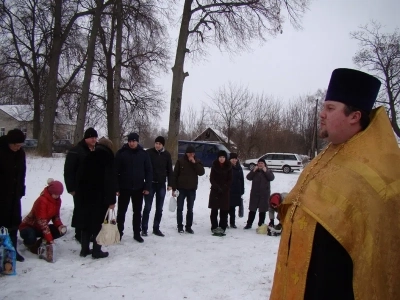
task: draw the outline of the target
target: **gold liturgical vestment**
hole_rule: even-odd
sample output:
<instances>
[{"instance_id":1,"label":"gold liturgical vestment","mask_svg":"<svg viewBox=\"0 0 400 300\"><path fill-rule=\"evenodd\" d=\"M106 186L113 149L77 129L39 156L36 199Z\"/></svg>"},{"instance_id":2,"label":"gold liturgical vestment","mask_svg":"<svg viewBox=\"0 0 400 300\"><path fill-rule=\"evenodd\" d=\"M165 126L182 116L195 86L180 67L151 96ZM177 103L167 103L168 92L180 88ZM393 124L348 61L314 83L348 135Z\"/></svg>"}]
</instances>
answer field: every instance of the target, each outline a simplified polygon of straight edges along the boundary
<instances>
[{"instance_id":1,"label":"gold liturgical vestment","mask_svg":"<svg viewBox=\"0 0 400 300\"><path fill-rule=\"evenodd\" d=\"M355 300L400 300L400 150L384 108L381 107L372 111L370 124L367 129L357 134L343 145L331 145L326 152L319 155L304 169L295 186L285 199L281 207L282 216L284 220L272 290L270 300L289 300L304 299L307 275L311 254L315 229L318 222L347 250L353 262L353 287ZM293 202L299 194L299 203L291 219Z\"/></svg>"}]
</instances>

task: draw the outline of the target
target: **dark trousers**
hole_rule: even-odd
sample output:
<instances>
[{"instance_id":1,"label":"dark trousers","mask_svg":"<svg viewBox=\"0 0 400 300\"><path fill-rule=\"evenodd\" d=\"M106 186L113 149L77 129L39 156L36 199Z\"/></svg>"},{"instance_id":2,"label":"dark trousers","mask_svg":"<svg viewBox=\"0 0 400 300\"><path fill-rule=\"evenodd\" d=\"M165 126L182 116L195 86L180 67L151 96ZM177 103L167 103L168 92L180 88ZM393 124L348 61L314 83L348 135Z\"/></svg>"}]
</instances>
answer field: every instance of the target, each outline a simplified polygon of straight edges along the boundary
<instances>
[{"instance_id":1,"label":"dark trousers","mask_svg":"<svg viewBox=\"0 0 400 300\"><path fill-rule=\"evenodd\" d=\"M121 190L118 199L117 225L121 236L122 237L124 229L125 216L131 199L132 201L132 205L133 215L132 224L133 228L134 236L140 236L141 214L143 203L143 190Z\"/></svg>"},{"instance_id":2,"label":"dark trousers","mask_svg":"<svg viewBox=\"0 0 400 300\"><path fill-rule=\"evenodd\" d=\"M235 212L236 206L230 206L229 212L228 212L230 219L230 220L229 224L231 225L235 225Z\"/></svg>"},{"instance_id":3,"label":"dark trousers","mask_svg":"<svg viewBox=\"0 0 400 300\"><path fill-rule=\"evenodd\" d=\"M254 221L256 214L257 213L253 211L249 211L248 219L247 224L251 226ZM264 224L266 216L266 212L259 212L259 219L258 226L262 226L260 225Z\"/></svg>"},{"instance_id":4,"label":"dark trousers","mask_svg":"<svg viewBox=\"0 0 400 300\"><path fill-rule=\"evenodd\" d=\"M159 229L162 216L164 202L166 191L166 183L152 183L151 189L149 192L149 194L144 196L145 202L142 219L142 231L147 231L148 229L149 216L151 211L154 195L156 195L156 209L153 224L153 230L157 230Z\"/></svg>"},{"instance_id":5,"label":"dark trousers","mask_svg":"<svg viewBox=\"0 0 400 300\"><path fill-rule=\"evenodd\" d=\"M73 210L72 221L71 227L75 227L75 239L79 241L81 241L81 233L82 229L76 225L82 222L80 222L81 209L81 205L80 201L76 195L75 193L75 196L73 196L74 208ZM77 193L76 191L74 192Z\"/></svg>"},{"instance_id":6,"label":"dark trousers","mask_svg":"<svg viewBox=\"0 0 400 300\"><path fill-rule=\"evenodd\" d=\"M191 228L193 223L193 211L194 203L196 195L196 190L180 189L179 190L179 195L177 199L177 223L178 227L183 227L183 213L185 198L187 199L187 205L186 224L186 228Z\"/></svg>"},{"instance_id":7,"label":"dark trousers","mask_svg":"<svg viewBox=\"0 0 400 300\"><path fill-rule=\"evenodd\" d=\"M226 210L215 209L211 209L210 219L211 221L211 230L215 229L218 227L223 228L221 229L226 230L227 226L227 221L228 211ZM218 211L220 216L219 223L218 222Z\"/></svg>"},{"instance_id":8,"label":"dark trousers","mask_svg":"<svg viewBox=\"0 0 400 300\"><path fill-rule=\"evenodd\" d=\"M36 229L32 227L27 227L20 231L20 236L23 240L25 245L29 246L30 245L34 245L37 240L37 238L43 238L43 232L40 230ZM53 239L57 239L61 237L62 236L57 228L52 224L50 224L49 226L48 224Z\"/></svg>"}]
</instances>

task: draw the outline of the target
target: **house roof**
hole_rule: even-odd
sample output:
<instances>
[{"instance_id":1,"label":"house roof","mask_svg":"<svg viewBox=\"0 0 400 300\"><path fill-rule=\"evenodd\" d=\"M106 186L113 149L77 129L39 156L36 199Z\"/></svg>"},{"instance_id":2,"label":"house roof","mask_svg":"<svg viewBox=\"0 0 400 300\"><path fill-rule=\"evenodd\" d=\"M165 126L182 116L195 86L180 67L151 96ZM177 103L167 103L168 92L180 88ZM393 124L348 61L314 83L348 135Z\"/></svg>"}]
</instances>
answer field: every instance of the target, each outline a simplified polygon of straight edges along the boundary
<instances>
[{"instance_id":1,"label":"house roof","mask_svg":"<svg viewBox=\"0 0 400 300\"><path fill-rule=\"evenodd\" d=\"M0 105L0 109L15 119L20 122L28 122L33 121L33 110L31 106L29 105ZM57 114L55 118L55 124L64 125L76 125L76 123L72 120L71 120L64 115Z\"/></svg>"},{"instance_id":2,"label":"house roof","mask_svg":"<svg viewBox=\"0 0 400 300\"><path fill-rule=\"evenodd\" d=\"M214 132L221 142L226 143L228 143L228 139L226 135L225 135L221 132L215 129L209 127L209 128L206 129L196 137L192 140L195 140L201 136L202 134L208 130L212 130ZM230 139L230 144L233 145L237 145L231 140Z\"/></svg>"}]
</instances>

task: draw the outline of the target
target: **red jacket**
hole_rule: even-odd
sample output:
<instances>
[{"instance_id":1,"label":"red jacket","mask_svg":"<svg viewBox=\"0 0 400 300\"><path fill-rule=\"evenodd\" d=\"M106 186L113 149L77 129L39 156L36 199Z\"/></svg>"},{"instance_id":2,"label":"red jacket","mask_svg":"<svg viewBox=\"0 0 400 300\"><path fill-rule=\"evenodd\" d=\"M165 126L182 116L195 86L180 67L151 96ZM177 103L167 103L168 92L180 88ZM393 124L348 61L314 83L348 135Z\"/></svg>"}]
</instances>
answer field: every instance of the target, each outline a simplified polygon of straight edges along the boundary
<instances>
[{"instance_id":1,"label":"red jacket","mask_svg":"<svg viewBox=\"0 0 400 300\"><path fill-rule=\"evenodd\" d=\"M56 228L63 225L60 218L60 214L61 198L53 199L46 186L46 188L42 192L38 199L34 203L32 209L28 215L23 219L19 227L20 231L28 227L32 227L43 232L43 237L50 243L53 239L48 225L51 219Z\"/></svg>"}]
</instances>

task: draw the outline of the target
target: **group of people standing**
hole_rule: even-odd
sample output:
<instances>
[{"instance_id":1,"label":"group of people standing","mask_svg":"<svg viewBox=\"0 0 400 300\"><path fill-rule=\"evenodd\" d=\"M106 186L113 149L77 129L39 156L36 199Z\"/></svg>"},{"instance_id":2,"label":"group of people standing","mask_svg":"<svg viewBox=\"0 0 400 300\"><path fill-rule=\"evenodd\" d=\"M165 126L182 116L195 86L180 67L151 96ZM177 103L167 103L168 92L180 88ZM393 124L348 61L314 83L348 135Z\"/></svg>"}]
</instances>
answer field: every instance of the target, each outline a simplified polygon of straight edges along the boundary
<instances>
[{"instance_id":1,"label":"group of people standing","mask_svg":"<svg viewBox=\"0 0 400 300\"><path fill-rule=\"evenodd\" d=\"M130 132L127 142L114 154L112 142L106 138L98 139L98 132L93 128L88 128L84 133L84 137L67 154L64 166L64 180L67 192L73 196L74 206L71 226L75 228L75 238L81 245L80 256L85 257L90 255L94 258L106 258L109 252L103 252L96 239L108 210L112 210L118 205L116 220L121 239L124 235L126 211L131 201L133 216L132 220L133 238L140 243L144 242L143 237L148 236L149 218L154 198L156 199L152 233L161 237L165 236L160 228L166 191L172 191L172 195L177 197L177 232L194 234L193 225L193 210L198 184L198 177L206 173L201 161L195 157L195 148L188 146L183 157L179 158L173 169L171 154L164 148L165 138L160 136L155 139L154 147L146 150L139 143L139 134ZM10 201L5 201L6 209L2 211L0 226L8 227L15 249L18 229L26 247L36 255L43 244L48 253L53 253L54 240L64 235L68 229L60 219L61 196L65 188L60 181L50 179L33 206L29 214L21 221L21 207L20 200L25 192L25 175L26 171L25 154L21 147L25 138L23 133L16 128L0 139L0 151L2 151L2 183L13 187L7 189ZM236 153L230 153L229 159L226 151L220 151L212 166L210 176L211 187L209 198L211 229L212 233L217 235L224 234L229 222L231 228L237 228L235 223L236 213L235 208L241 204L244 191L244 179L243 172ZM270 195L270 181L274 180L274 175L267 167L265 161L260 160L257 167L247 175L247 179L253 182L251 191L248 222L244 229L250 229L259 209L259 225L264 223ZM183 212L186 201L186 220L184 223ZM52 261L52 257L45 255L41 258ZM17 251L17 259L23 262L23 258Z\"/></svg>"}]
</instances>

